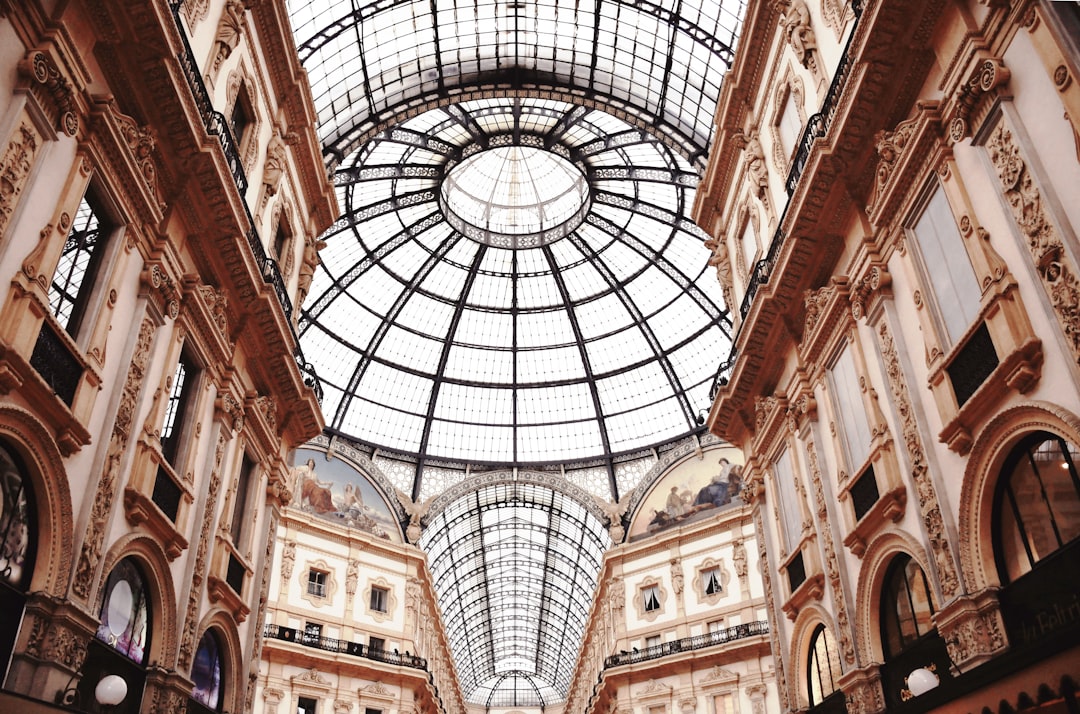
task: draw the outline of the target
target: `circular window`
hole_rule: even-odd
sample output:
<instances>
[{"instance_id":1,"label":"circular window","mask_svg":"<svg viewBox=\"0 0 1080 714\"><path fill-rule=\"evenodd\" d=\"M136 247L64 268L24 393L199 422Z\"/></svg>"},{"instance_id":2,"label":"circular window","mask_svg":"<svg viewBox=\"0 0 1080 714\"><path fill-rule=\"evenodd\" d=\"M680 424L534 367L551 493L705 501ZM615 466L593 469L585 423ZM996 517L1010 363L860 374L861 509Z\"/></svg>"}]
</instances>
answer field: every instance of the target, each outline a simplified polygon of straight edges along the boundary
<instances>
[{"instance_id":1,"label":"circular window","mask_svg":"<svg viewBox=\"0 0 1080 714\"><path fill-rule=\"evenodd\" d=\"M478 152L452 168L442 183L440 198L451 226L470 238L489 245L505 248L530 248L548 244L563 237L580 225L589 208L589 187L585 175L571 162L552 152L532 147L515 145L494 148Z\"/></svg>"}]
</instances>

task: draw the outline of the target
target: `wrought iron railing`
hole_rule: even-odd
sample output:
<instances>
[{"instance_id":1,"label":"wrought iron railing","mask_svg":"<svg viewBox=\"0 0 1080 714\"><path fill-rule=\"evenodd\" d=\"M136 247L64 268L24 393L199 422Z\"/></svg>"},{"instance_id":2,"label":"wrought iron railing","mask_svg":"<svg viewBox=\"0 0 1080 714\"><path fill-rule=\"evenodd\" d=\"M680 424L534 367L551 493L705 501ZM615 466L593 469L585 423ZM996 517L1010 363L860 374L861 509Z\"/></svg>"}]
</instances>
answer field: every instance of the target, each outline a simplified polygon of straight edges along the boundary
<instances>
[{"instance_id":1,"label":"wrought iron railing","mask_svg":"<svg viewBox=\"0 0 1080 714\"><path fill-rule=\"evenodd\" d=\"M678 653L700 649L751 637L768 634L769 626L767 621L755 621L704 634L664 643L643 649L630 652L622 652L605 658L604 669L618 666L646 661Z\"/></svg>"},{"instance_id":2,"label":"wrought iron railing","mask_svg":"<svg viewBox=\"0 0 1080 714\"><path fill-rule=\"evenodd\" d=\"M56 332L47 320L42 325L30 359L30 364L41 376L63 402L71 408L73 404L78 385L85 369L69 348L66 342Z\"/></svg>"},{"instance_id":3,"label":"wrought iron railing","mask_svg":"<svg viewBox=\"0 0 1080 714\"><path fill-rule=\"evenodd\" d=\"M312 635L296 629L272 624L265 624L263 633L263 637L295 643L328 652L343 653L389 664L403 666L423 670L427 669L427 659L407 653L403 654L378 648L371 648L360 643Z\"/></svg>"},{"instance_id":4,"label":"wrought iron railing","mask_svg":"<svg viewBox=\"0 0 1080 714\"><path fill-rule=\"evenodd\" d=\"M782 228L783 221L786 211L781 217L780 223L770 243L768 254L756 263L740 305L740 315L744 320L748 313L753 300L760 287L768 282L774 268L780 249L783 245L785 238L785 234Z\"/></svg>"},{"instance_id":5,"label":"wrought iron railing","mask_svg":"<svg viewBox=\"0 0 1080 714\"><path fill-rule=\"evenodd\" d=\"M789 197L793 194L801 177L816 139L825 136L835 116L839 100L851 72L852 64L850 48L855 35L862 9L862 2L852 2L852 8L856 18L820 110L809 118L799 143L797 152L793 161L786 180L786 189Z\"/></svg>"},{"instance_id":6,"label":"wrought iron railing","mask_svg":"<svg viewBox=\"0 0 1080 714\"><path fill-rule=\"evenodd\" d=\"M236 141L223 114L215 109L201 74L180 15L181 2L172 3L174 19L185 50L178 55L178 60L187 79L207 132L218 139L233 178L241 197L245 196L248 187L248 183ZM294 358L303 374L304 384L312 388L321 403L323 395L322 386L313 366L305 360L300 350L293 319L294 308L277 262L269 257L254 227L254 220L245 199L243 206L247 223L246 238L254 257L263 281L270 284L284 313L293 335L295 347Z\"/></svg>"},{"instance_id":7,"label":"wrought iron railing","mask_svg":"<svg viewBox=\"0 0 1080 714\"><path fill-rule=\"evenodd\" d=\"M719 392L720 388L728 384L738 353L737 345L732 344L731 350L728 357L718 368L709 391L709 397L710 401L715 400Z\"/></svg>"}]
</instances>

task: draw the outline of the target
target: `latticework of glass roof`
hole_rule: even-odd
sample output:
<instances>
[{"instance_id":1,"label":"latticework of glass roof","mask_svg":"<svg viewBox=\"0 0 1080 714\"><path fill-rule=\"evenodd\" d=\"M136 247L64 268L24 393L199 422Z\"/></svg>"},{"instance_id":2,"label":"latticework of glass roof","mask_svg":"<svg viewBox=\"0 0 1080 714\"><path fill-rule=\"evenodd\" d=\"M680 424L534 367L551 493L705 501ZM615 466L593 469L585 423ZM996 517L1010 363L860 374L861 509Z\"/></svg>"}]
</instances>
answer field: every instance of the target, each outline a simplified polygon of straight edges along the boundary
<instances>
[{"instance_id":1,"label":"latticework of glass roof","mask_svg":"<svg viewBox=\"0 0 1080 714\"><path fill-rule=\"evenodd\" d=\"M464 695L469 701L491 707L532 707L565 700L604 552L612 543L602 524L575 500L544 486L530 483L509 483L488 486L456 500L432 520L419 545L427 552Z\"/></svg>"},{"instance_id":2,"label":"latticework of glass roof","mask_svg":"<svg viewBox=\"0 0 1080 714\"><path fill-rule=\"evenodd\" d=\"M542 466L559 470L592 495L617 501L667 445L700 431L717 365L730 350L730 322L701 232L689 218L697 182L706 162L722 77L730 66L746 0L385 0L287 0L300 57L310 79L324 152L345 215L321 237L326 243L297 326L304 353L322 382L327 430L369 447L402 487L413 464L411 497L419 502L478 467ZM468 700L481 705L525 707L561 702L566 695L608 536L595 516L558 490L517 482L485 487L453 503L429 522L420 545L428 552L462 687Z\"/></svg>"},{"instance_id":3,"label":"latticework of glass roof","mask_svg":"<svg viewBox=\"0 0 1080 714\"><path fill-rule=\"evenodd\" d=\"M332 163L340 161L368 139L439 102L457 101L475 89L545 91L600 102L642 128L651 128L700 168L704 166L721 79L731 63L746 0L596 0L587 4L569 0L319 0L287 0L302 63L309 74L323 144Z\"/></svg>"},{"instance_id":4,"label":"latticework of glass roof","mask_svg":"<svg viewBox=\"0 0 1080 714\"><path fill-rule=\"evenodd\" d=\"M335 179L345 214L323 238L326 243L299 326L305 353L322 380L328 428L359 440L424 458L505 464L535 464L605 457L668 442L699 430L698 415L707 408L718 355L727 354L729 321L701 231L687 217L698 177L688 163L655 137L601 111L548 100L505 98L482 100L431 110L372 140L336 171ZM528 190L559 205L571 217L538 232L514 234L455 222L442 204L475 199L445 199L446 178L501 149L515 147L537 152L540 170L562 174L562 181ZM561 206L574 180L563 164L587 179L587 196ZM412 495L420 494L421 463ZM613 477L610 496L619 497Z\"/></svg>"}]
</instances>

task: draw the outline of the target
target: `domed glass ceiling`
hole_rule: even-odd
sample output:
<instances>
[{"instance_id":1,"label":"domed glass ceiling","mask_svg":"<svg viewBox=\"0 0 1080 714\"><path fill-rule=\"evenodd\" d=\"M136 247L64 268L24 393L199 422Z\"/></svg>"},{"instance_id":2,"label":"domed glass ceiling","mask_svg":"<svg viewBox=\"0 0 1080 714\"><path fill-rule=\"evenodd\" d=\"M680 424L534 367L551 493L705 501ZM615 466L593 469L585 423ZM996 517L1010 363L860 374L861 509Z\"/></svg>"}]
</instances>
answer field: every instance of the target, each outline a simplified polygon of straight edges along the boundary
<instances>
[{"instance_id":1,"label":"domed glass ceiling","mask_svg":"<svg viewBox=\"0 0 1080 714\"><path fill-rule=\"evenodd\" d=\"M588 476L579 486L617 502L623 476L652 449L699 431L716 366L729 351L729 319L701 232L688 218L709 148L722 77L731 64L746 0L287 0L300 57L309 77L321 141L344 214L322 238L327 243L297 326L304 352L322 381L327 430L414 468L411 497L431 497L450 471L530 465ZM574 499L556 492L506 483L472 492L429 523L422 543L430 553L462 688L471 703L494 706L541 706L565 699L607 535ZM596 472L606 470L609 487L604 494Z\"/></svg>"},{"instance_id":2,"label":"domed glass ceiling","mask_svg":"<svg viewBox=\"0 0 1080 714\"><path fill-rule=\"evenodd\" d=\"M604 112L555 101L504 96L432 109L373 139L337 169L335 177L345 215L323 238L326 244L299 327L304 350L323 382L328 428L367 443L431 459L508 464L555 462L603 457L666 442L698 430L718 358L728 350L727 316L702 233L687 217L698 176L688 162L650 134Z\"/></svg>"}]
</instances>

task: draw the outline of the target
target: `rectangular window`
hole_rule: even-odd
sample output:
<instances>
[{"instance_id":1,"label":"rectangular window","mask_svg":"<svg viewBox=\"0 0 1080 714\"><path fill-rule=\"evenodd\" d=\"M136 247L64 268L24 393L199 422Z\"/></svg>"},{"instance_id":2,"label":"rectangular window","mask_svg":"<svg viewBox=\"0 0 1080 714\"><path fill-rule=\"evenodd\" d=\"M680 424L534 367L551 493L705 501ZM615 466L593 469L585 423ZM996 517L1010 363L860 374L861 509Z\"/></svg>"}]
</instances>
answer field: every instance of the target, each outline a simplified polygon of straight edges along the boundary
<instances>
[{"instance_id":1,"label":"rectangular window","mask_svg":"<svg viewBox=\"0 0 1080 714\"><path fill-rule=\"evenodd\" d=\"M802 513L798 502L799 494L795 486L795 477L789 449L784 449L773 465L778 506L781 518L781 529L787 552L792 552L797 548L801 538L802 524Z\"/></svg>"},{"instance_id":2,"label":"rectangular window","mask_svg":"<svg viewBox=\"0 0 1080 714\"><path fill-rule=\"evenodd\" d=\"M251 482L254 477L255 463L245 454L243 459L233 503L232 517L230 524L230 535L235 546L239 547L243 533L244 524L248 519L247 505Z\"/></svg>"},{"instance_id":3,"label":"rectangular window","mask_svg":"<svg viewBox=\"0 0 1080 714\"><path fill-rule=\"evenodd\" d=\"M713 634L721 633L724 629L724 620L721 619L708 622L707 625L708 633Z\"/></svg>"},{"instance_id":4,"label":"rectangular window","mask_svg":"<svg viewBox=\"0 0 1080 714\"><path fill-rule=\"evenodd\" d=\"M838 418L842 444L847 456L849 470L859 469L869 456L872 437L852 351L851 347L845 347L840 354L829 372L830 385L835 396L834 403Z\"/></svg>"},{"instance_id":5,"label":"rectangular window","mask_svg":"<svg viewBox=\"0 0 1080 714\"><path fill-rule=\"evenodd\" d=\"M307 590L308 594L320 598L326 597L327 579L329 573L310 568L309 572Z\"/></svg>"},{"instance_id":6,"label":"rectangular window","mask_svg":"<svg viewBox=\"0 0 1080 714\"><path fill-rule=\"evenodd\" d=\"M715 695L713 699L714 707L714 714L735 714L733 695L729 694Z\"/></svg>"},{"instance_id":7,"label":"rectangular window","mask_svg":"<svg viewBox=\"0 0 1080 714\"><path fill-rule=\"evenodd\" d=\"M740 240L745 264L748 272L752 274L755 267L754 260L758 251L757 240L752 221L748 217Z\"/></svg>"},{"instance_id":8,"label":"rectangular window","mask_svg":"<svg viewBox=\"0 0 1080 714\"><path fill-rule=\"evenodd\" d=\"M365 707L365 714L383 714L382 710L377 708Z\"/></svg>"},{"instance_id":9,"label":"rectangular window","mask_svg":"<svg viewBox=\"0 0 1080 714\"><path fill-rule=\"evenodd\" d=\"M946 331L949 346L956 344L977 316L980 305L981 290L944 191L936 187L921 215L912 227L927 280L928 292L932 290L939 315Z\"/></svg>"},{"instance_id":10,"label":"rectangular window","mask_svg":"<svg viewBox=\"0 0 1080 714\"><path fill-rule=\"evenodd\" d=\"M274 257L283 268L285 261L285 252L290 242L290 236L285 223L285 216L282 214L276 229L274 244Z\"/></svg>"},{"instance_id":11,"label":"rectangular window","mask_svg":"<svg viewBox=\"0 0 1080 714\"><path fill-rule=\"evenodd\" d=\"M322 625L317 623L306 622L304 627L303 640L304 644L314 645L318 645L321 639L322 631Z\"/></svg>"},{"instance_id":12,"label":"rectangular window","mask_svg":"<svg viewBox=\"0 0 1080 714\"><path fill-rule=\"evenodd\" d=\"M369 650L382 651L385 649L385 642L384 638L373 636L369 636L368 640L368 644Z\"/></svg>"},{"instance_id":13,"label":"rectangular window","mask_svg":"<svg viewBox=\"0 0 1080 714\"><path fill-rule=\"evenodd\" d=\"M297 714L316 714L317 710L317 699L301 696L298 698L297 709Z\"/></svg>"},{"instance_id":14,"label":"rectangular window","mask_svg":"<svg viewBox=\"0 0 1080 714\"><path fill-rule=\"evenodd\" d=\"M653 585L642 589L641 593L644 611L649 612L660 610L660 605L659 586Z\"/></svg>"},{"instance_id":15,"label":"rectangular window","mask_svg":"<svg viewBox=\"0 0 1080 714\"><path fill-rule=\"evenodd\" d=\"M802 134L802 122L793 92L788 91L778 128L782 147L785 157L790 160L794 153Z\"/></svg>"},{"instance_id":16,"label":"rectangular window","mask_svg":"<svg viewBox=\"0 0 1080 714\"><path fill-rule=\"evenodd\" d=\"M197 369L186 355L182 355L174 372L166 406L164 422L161 431L161 440L162 452L168 462L174 465L179 449L184 421L196 393Z\"/></svg>"},{"instance_id":17,"label":"rectangular window","mask_svg":"<svg viewBox=\"0 0 1080 714\"><path fill-rule=\"evenodd\" d=\"M230 128L238 151L244 140L244 136L247 129L252 122L251 116L251 112L247 105L247 94L245 85L241 84L238 92L236 98L230 118Z\"/></svg>"},{"instance_id":18,"label":"rectangular window","mask_svg":"<svg viewBox=\"0 0 1080 714\"><path fill-rule=\"evenodd\" d=\"M49 291L50 308L58 321L72 337L76 336L92 290L103 252L103 246L108 230L101 211L96 207L91 198L84 196L80 204L64 245Z\"/></svg>"},{"instance_id":19,"label":"rectangular window","mask_svg":"<svg viewBox=\"0 0 1080 714\"><path fill-rule=\"evenodd\" d=\"M722 593L722 586L720 576L720 572L718 567L713 567L702 571L701 574L703 588L706 595L712 595Z\"/></svg>"},{"instance_id":20,"label":"rectangular window","mask_svg":"<svg viewBox=\"0 0 1080 714\"><path fill-rule=\"evenodd\" d=\"M662 643L661 637L657 635L647 636L645 639L645 648L659 647Z\"/></svg>"},{"instance_id":21,"label":"rectangular window","mask_svg":"<svg viewBox=\"0 0 1080 714\"><path fill-rule=\"evenodd\" d=\"M371 590L369 606L372 611L384 613L388 611L388 590L381 587L373 586Z\"/></svg>"}]
</instances>

